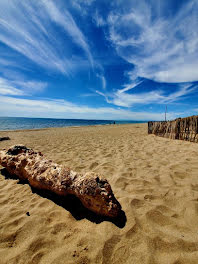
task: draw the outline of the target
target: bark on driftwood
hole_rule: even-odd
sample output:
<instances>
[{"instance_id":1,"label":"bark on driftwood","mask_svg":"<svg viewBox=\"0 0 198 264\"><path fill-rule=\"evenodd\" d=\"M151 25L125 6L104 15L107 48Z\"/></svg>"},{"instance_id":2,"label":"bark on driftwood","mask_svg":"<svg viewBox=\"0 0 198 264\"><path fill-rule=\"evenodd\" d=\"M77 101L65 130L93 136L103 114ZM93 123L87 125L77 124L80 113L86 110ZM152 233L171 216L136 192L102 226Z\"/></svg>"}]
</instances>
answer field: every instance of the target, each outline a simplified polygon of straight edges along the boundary
<instances>
[{"instance_id":1,"label":"bark on driftwood","mask_svg":"<svg viewBox=\"0 0 198 264\"><path fill-rule=\"evenodd\" d=\"M0 164L7 169L10 174L18 176L21 179L27 179L30 185L39 189L49 190L59 195L64 196L72 194L79 198L83 205L90 210L98 214L111 217L116 217L121 211L121 206L114 196L110 185L106 179L101 179L98 174L91 172L82 175L73 171L68 168L63 167L43 157L43 156L40 152L36 152L22 145L16 145L7 150L0 151Z\"/></svg>"}]
</instances>

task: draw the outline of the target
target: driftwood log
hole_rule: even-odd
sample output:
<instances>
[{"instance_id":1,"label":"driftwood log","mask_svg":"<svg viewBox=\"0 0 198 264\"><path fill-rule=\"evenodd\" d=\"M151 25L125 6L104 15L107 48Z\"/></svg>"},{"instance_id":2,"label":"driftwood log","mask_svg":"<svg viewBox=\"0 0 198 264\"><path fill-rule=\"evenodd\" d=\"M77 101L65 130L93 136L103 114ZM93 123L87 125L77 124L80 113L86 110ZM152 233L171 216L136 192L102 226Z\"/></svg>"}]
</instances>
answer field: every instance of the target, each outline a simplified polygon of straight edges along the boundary
<instances>
[{"instance_id":1,"label":"driftwood log","mask_svg":"<svg viewBox=\"0 0 198 264\"><path fill-rule=\"evenodd\" d=\"M101 179L98 174L92 172L82 175L46 159L40 152L36 152L22 145L16 145L7 150L0 151L0 164L7 169L10 174L18 176L19 179L27 179L30 185L35 188L40 189L49 190L61 196L65 196L71 194L79 198L83 205L90 210L98 214L111 217L116 217L121 211L121 206L114 196L110 185L106 179Z\"/></svg>"}]
</instances>

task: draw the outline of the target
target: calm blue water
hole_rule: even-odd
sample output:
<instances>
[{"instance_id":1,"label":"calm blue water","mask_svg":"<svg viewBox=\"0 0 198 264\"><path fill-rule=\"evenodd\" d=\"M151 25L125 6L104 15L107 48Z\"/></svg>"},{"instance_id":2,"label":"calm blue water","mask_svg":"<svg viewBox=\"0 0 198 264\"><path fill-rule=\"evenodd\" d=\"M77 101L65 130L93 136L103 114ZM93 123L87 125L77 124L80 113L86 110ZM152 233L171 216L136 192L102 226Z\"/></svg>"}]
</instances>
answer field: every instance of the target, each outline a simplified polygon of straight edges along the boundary
<instances>
[{"instance_id":1,"label":"calm blue water","mask_svg":"<svg viewBox=\"0 0 198 264\"><path fill-rule=\"evenodd\" d=\"M41 118L31 118L11 117L0 117L0 130L10 130L31 129L36 129L54 127L60 127L79 126L98 125L102 125L113 124L114 120L93 120L73 119L61 119ZM115 121L117 125L118 124L137 123L145 123L142 121Z\"/></svg>"}]
</instances>

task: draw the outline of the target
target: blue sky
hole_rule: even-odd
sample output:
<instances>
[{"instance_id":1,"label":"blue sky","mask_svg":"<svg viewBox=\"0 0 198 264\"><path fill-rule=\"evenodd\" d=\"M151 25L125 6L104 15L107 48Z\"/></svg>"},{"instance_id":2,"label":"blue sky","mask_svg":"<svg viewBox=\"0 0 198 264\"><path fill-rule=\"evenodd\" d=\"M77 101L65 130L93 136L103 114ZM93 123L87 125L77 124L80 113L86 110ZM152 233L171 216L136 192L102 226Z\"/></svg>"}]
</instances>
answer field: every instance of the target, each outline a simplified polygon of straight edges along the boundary
<instances>
[{"instance_id":1,"label":"blue sky","mask_svg":"<svg viewBox=\"0 0 198 264\"><path fill-rule=\"evenodd\" d=\"M194 0L116 0L112 1L104 0L30 0L1 0L0 6L0 116L9 116L72 118L97 119L157 120L164 119L164 111L167 104L169 119L196 114L198 114L198 1Z\"/></svg>"}]
</instances>

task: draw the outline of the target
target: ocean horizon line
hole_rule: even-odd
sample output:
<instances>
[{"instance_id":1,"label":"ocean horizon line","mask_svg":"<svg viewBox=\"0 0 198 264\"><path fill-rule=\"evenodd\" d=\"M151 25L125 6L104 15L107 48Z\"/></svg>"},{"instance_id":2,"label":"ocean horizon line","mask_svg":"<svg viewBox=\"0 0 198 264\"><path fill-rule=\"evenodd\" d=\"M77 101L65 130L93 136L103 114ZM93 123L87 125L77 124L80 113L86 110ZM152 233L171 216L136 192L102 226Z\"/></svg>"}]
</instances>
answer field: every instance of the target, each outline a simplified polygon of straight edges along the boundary
<instances>
[{"instance_id":1,"label":"ocean horizon line","mask_svg":"<svg viewBox=\"0 0 198 264\"><path fill-rule=\"evenodd\" d=\"M126 124L145 123L149 121L133 120L113 120L91 119L75 119L53 118L43 118L21 117L0 117L0 131L19 130L43 129L48 128L55 127L53 128L60 127L74 127L102 125L122 124Z\"/></svg>"}]
</instances>

